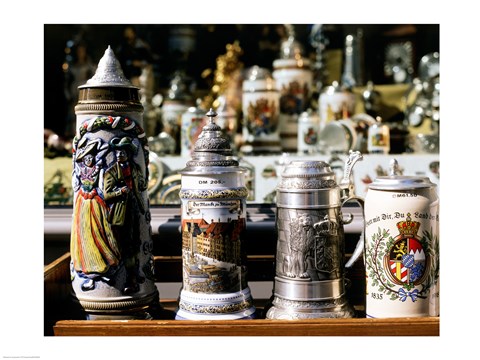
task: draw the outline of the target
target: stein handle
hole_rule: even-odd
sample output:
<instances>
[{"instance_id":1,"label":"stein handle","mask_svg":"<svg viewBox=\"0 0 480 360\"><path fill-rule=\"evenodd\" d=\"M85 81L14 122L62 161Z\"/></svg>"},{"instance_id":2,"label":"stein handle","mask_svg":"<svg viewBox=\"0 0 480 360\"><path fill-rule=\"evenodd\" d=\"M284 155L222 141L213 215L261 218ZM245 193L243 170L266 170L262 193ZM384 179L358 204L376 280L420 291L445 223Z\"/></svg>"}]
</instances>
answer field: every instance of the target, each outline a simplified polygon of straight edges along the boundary
<instances>
[{"instance_id":1,"label":"stein handle","mask_svg":"<svg viewBox=\"0 0 480 360\"><path fill-rule=\"evenodd\" d=\"M345 163L345 168L343 177L338 186L342 189L342 199L348 198L354 196L354 186L351 179L352 171L354 166L357 161L363 160L363 155L358 151L353 151L351 149Z\"/></svg>"},{"instance_id":2,"label":"stein handle","mask_svg":"<svg viewBox=\"0 0 480 360\"><path fill-rule=\"evenodd\" d=\"M357 243L354 251L351 257L344 267L348 268L353 266L363 252L364 246L364 225L361 232L360 237ZM362 217L365 222L364 213L364 199L356 196L352 196L347 199L342 203L342 208L348 201L356 201L360 206L362 213ZM347 224L351 223L353 219L353 215L349 213L349 222L345 223Z\"/></svg>"},{"instance_id":3,"label":"stein handle","mask_svg":"<svg viewBox=\"0 0 480 360\"><path fill-rule=\"evenodd\" d=\"M363 155L358 151L354 151L350 150L347 158L345 164L344 176L343 177L339 184L339 186L342 192L341 197L343 201L342 206L349 201L355 200L360 206L362 210L362 216L364 219L364 201L362 198L355 196L354 191L354 185L351 178L353 168L357 161L363 160ZM345 266L347 268L351 267L357 260L363 252L364 240L364 229L362 229L361 236L351 257ZM351 213L347 223L348 224L353 220L353 216Z\"/></svg>"}]
</instances>

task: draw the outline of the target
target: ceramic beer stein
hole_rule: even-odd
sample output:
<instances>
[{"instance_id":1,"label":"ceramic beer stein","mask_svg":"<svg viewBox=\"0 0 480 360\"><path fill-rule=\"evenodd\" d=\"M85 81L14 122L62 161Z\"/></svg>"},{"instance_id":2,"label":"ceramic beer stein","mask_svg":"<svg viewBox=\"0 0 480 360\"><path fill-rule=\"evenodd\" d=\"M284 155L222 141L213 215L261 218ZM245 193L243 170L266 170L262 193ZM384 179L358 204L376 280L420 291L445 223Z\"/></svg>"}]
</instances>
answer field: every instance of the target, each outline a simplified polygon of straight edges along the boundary
<instances>
[{"instance_id":1,"label":"ceramic beer stein","mask_svg":"<svg viewBox=\"0 0 480 360\"><path fill-rule=\"evenodd\" d=\"M175 142L175 153L180 154L182 150L181 138L182 116L189 108L195 105L193 97L188 89L186 77L181 71L175 73L170 83L170 87L164 100L161 108L162 110L162 117L163 131L170 135Z\"/></svg>"},{"instance_id":2,"label":"ceramic beer stein","mask_svg":"<svg viewBox=\"0 0 480 360\"><path fill-rule=\"evenodd\" d=\"M283 42L282 47L289 47L288 52L283 49L282 53L283 57L275 60L274 59L272 76L275 80L276 86L280 94L280 113L279 117L281 145L284 152L296 152L298 149L297 136L299 124L299 116L307 109L312 91L313 73L310 68L310 60L301 56L301 46L292 38Z\"/></svg>"},{"instance_id":3,"label":"ceramic beer stein","mask_svg":"<svg viewBox=\"0 0 480 360\"><path fill-rule=\"evenodd\" d=\"M354 114L356 102L356 97L354 93L340 86L336 80L331 85L324 88L319 97L319 112L321 124L321 131L331 121L350 118Z\"/></svg>"},{"instance_id":4,"label":"ceramic beer stein","mask_svg":"<svg viewBox=\"0 0 480 360\"><path fill-rule=\"evenodd\" d=\"M277 213L276 224L278 235L276 258L276 270L273 305L267 312L266 317L270 319L346 318L355 316L354 310L346 298L344 270L345 250L344 225L352 221L354 217L343 219L342 206L348 201L356 199L362 205L362 200L353 195L350 177L353 165L363 157L359 152L351 152L346 163L344 177L338 186L334 174L328 163L321 161L293 161L286 165L277 189ZM349 263L354 263L356 259L351 259ZM362 252L356 254L357 259Z\"/></svg>"},{"instance_id":5,"label":"ceramic beer stein","mask_svg":"<svg viewBox=\"0 0 480 360\"><path fill-rule=\"evenodd\" d=\"M388 154L390 151L390 129L387 124L382 123L382 119L380 117L376 117L376 122L368 127L367 137L367 149L370 154Z\"/></svg>"},{"instance_id":6,"label":"ceramic beer stein","mask_svg":"<svg viewBox=\"0 0 480 360\"><path fill-rule=\"evenodd\" d=\"M275 81L272 76L269 70L258 66L253 66L247 70L246 77L242 85L243 92L242 97L243 125L242 132L244 144L241 151L245 153L280 153L281 149L279 130L279 103L280 95L275 85Z\"/></svg>"},{"instance_id":7,"label":"ceramic beer stein","mask_svg":"<svg viewBox=\"0 0 480 360\"><path fill-rule=\"evenodd\" d=\"M255 309L246 277L245 254L243 247L244 234L246 227L246 201L248 190L245 185L245 169L239 167L239 162L233 159L229 141L223 137L221 127L215 124L213 119L217 114L212 109L205 115L211 119L204 127L194 147L193 157L182 171L180 196L182 204L181 226L183 269L183 285L180 296L176 319L201 320L217 320L253 318Z\"/></svg>"},{"instance_id":8,"label":"ceramic beer stein","mask_svg":"<svg viewBox=\"0 0 480 360\"><path fill-rule=\"evenodd\" d=\"M200 106L200 101L198 101L196 106L189 107L181 116L181 133L180 137L181 141L181 148L180 153L182 157L187 157L191 156L195 142L200 134L203 127L206 123L205 111Z\"/></svg>"},{"instance_id":9,"label":"ceramic beer stein","mask_svg":"<svg viewBox=\"0 0 480 360\"><path fill-rule=\"evenodd\" d=\"M439 201L435 186L427 176L403 176L398 174L398 163L392 159L389 175L376 178L369 186L365 200L365 242L366 298L366 316L373 318L439 316Z\"/></svg>"},{"instance_id":10,"label":"ceramic beer stein","mask_svg":"<svg viewBox=\"0 0 480 360\"><path fill-rule=\"evenodd\" d=\"M139 100L138 91L125 77L112 50L109 46L100 61L95 75L84 85L79 87L79 101L75 109L77 117L77 131L73 143L73 169L74 209L71 236L71 271L72 285L76 299L84 310L88 319L116 318L150 318L159 304L159 295L155 285L154 272L148 193L147 189L149 153L146 137L142 125L143 108Z\"/></svg>"},{"instance_id":11,"label":"ceramic beer stein","mask_svg":"<svg viewBox=\"0 0 480 360\"><path fill-rule=\"evenodd\" d=\"M319 143L320 124L320 120L318 115L310 110L302 113L298 118L297 143L298 154L314 154L319 152L319 148L318 141Z\"/></svg>"}]
</instances>

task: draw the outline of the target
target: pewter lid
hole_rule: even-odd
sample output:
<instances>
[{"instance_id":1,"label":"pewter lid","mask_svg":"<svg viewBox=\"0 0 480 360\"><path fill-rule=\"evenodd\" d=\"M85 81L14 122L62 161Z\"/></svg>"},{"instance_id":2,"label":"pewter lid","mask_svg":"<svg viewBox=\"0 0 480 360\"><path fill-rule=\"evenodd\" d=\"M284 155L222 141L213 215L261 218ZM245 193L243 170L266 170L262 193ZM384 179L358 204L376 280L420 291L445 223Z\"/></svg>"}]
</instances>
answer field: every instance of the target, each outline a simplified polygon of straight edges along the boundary
<instances>
[{"instance_id":1,"label":"pewter lid","mask_svg":"<svg viewBox=\"0 0 480 360\"><path fill-rule=\"evenodd\" d=\"M138 89L137 87L133 86L131 82L126 78L119 62L115 56L113 51L109 45L105 51L104 55L100 60L94 76L85 83L87 84L77 87L80 89L90 87L123 87L134 88Z\"/></svg>"},{"instance_id":2,"label":"pewter lid","mask_svg":"<svg viewBox=\"0 0 480 360\"><path fill-rule=\"evenodd\" d=\"M429 178L425 176L407 176L399 175L399 168L398 163L396 159L392 159L390 162L389 176L379 176L369 185L369 189L378 190L402 190L415 189L436 187L437 185L431 182Z\"/></svg>"},{"instance_id":3,"label":"pewter lid","mask_svg":"<svg viewBox=\"0 0 480 360\"><path fill-rule=\"evenodd\" d=\"M294 160L286 165L281 175L281 180L277 188L280 190L292 190L319 189L332 188L336 186L335 175L328 163L321 161Z\"/></svg>"},{"instance_id":4,"label":"pewter lid","mask_svg":"<svg viewBox=\"0 0 480 360\"><path fill-rule=\"evenodd\" d=\"M297 177L326 177L334 175L333 171L331 169L329 164L325 162L321 161L312 161L294 160L286 165L282 174L282 177L288 178Z\"/></svg>"},{"instance_id":5,"label":"pewter lid","mask_svg":"<svg viewBox=\"0 0 480 360\"><path fill-rule=\"evenodd\" d=\"M202 131L194 145L193 159L187 162L187 167L225 166L238 166L238 161L231 158L232 152L229 140L223 136L222 129L219 125L215 124L214 119L218 114L211 108L205 115L209 118L208 123L203 127Z\"/></svg>"}]
</instances>

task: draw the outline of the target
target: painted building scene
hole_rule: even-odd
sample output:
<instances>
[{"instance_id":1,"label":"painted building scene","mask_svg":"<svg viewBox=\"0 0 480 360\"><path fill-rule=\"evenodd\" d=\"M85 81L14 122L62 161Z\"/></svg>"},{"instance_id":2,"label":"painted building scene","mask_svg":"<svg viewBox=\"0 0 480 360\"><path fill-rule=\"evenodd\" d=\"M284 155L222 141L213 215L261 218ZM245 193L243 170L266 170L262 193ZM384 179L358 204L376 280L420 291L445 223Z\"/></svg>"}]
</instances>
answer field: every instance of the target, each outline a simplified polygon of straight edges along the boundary
<instances>
[{"instance_id":1,"label":"painted building scene","mask_svg":"<svg viewBox=\"0 0 480 360\"><path fill-rule=\"evenodd\" d=\"M228 218L226 222L214 221L213 219L209 222L202 217L201 219L190 219L182 221L182 241L184 281L184 290L203 293L236 292L246 287L245 275L246 269L242 266L241 245L241 234L245 227L245 218L234 219Z\"/></svg>"}]
</instances>

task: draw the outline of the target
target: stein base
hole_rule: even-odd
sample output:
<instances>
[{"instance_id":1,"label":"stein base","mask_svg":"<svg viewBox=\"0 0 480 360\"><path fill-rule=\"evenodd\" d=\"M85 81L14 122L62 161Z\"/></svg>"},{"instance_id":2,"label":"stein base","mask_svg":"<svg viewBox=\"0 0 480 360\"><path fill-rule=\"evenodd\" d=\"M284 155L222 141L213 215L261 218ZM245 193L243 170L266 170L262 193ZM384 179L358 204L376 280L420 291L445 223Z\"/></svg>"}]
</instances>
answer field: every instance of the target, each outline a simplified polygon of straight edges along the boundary
<instances>
[{"instance_id":1,"label":"stein base","mask_svg":"<svg viewBox=\"0 0 480 360\"><path fill-rule=\"evenodd\" d=\"M230 314L196 314L187 312L182 310L178 310L174 320L250 320L255 319L255 308L238 313Z\"/></svg>"},{"instance_id":2,"label":"stein base","mask_svg":"<svg viewBox=\"0 0 480 360\"><path fill-rule=\"evenodd\" d=\"M237 292L224 294L218 293L210 294L198 293L182 290L180 296L179 306L176 315L176 320L226 320L249 319L255 318L256 307L253 304L253 300L251 296L250 289L247 287Z\"/></svg>"},{"instance_id":3,"label":"stein base","mask_svg":"<svg viewBox=\"0 0 480 360\"><path fill-rule=\"evenodd\" d=\"M129 302L98 302L98 304L92 301L88 302L81 301L74 295L72 300L77 308L81 309L81 311L85 320L143 320L158 319L164 311L163 307L160 305L158 292L143 298L135 299Z\"/></svg>"},{"instance_id":4,"label":"stein base","mask_svg":"<svg viewBox=\"0 0 480 360\"><path fill-rule=\"evenodd\" d=\"M85 311L85 319L88 320L152 320L162 318L161 314L164 312L163 308L159 304L146 307L139 309L134 309L122 311L114 312L115 311L107 312L97 312Z\"/></svg>"},{"instance_id":5,"label":"stein base","mask_svg":"<svg viewBox=\"0 0 480 360\"><path fill-rule=\"evenodd\" d=\"M343 298L335 299L331 301L298 301L283 299L277 297L273 299L273 304L266 313L266 319L292 320L303 319L332 318L351 318L355 317L355 312L352 306Z\"/></svg>"}]
</instances>

